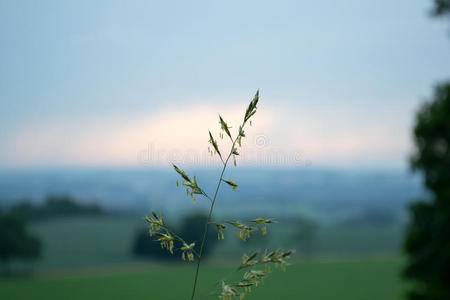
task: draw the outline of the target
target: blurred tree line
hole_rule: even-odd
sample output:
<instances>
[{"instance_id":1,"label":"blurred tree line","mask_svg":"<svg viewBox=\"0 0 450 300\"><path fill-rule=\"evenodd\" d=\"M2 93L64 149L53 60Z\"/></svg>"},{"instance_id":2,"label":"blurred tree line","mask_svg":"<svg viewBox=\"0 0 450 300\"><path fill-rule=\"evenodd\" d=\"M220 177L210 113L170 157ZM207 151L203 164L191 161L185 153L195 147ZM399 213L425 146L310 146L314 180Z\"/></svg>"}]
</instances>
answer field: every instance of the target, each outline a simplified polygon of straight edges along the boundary
<instances>
[{"instance_id":1,"label":"blurred tree line","mask_svg":"<svg viewBox=\"0 0 450 300\"><path fill-rule=\"evenodd\" d=\"M104 214L103 209L97 204L87 204L81 203L76 199L68 195L48 195L42 203L33 203L29 201L22 201L15 205L11 206L10 211L22 217L27 220L40 220L58 217L78 216L87 215L99 215Z\"/></svg>"},{"instance_id":2,"label":"blurred tree line","mask_svg":"<svg viewBox=\"0 0 450 300\"><path fill-rule=\"evenodd\" d=\"M411 223L408 229L405 244L405 249L408 255L408 261L404 272L407 278L414 280L416 284L414 288L409 294L409 299L428 299L432 300L445 299L450 299L450 151L449 147L450 141L450 82L438 84L435 89L433 99L423 105L417 115L414 130L414 140L417 151L411 161L412 168L423 173L425 185L431 193L430 200L417 202L410 207ZM437 16L450 16L450 0L435 0L435 7L432 13Z\"/></svg>"}]
</instances>

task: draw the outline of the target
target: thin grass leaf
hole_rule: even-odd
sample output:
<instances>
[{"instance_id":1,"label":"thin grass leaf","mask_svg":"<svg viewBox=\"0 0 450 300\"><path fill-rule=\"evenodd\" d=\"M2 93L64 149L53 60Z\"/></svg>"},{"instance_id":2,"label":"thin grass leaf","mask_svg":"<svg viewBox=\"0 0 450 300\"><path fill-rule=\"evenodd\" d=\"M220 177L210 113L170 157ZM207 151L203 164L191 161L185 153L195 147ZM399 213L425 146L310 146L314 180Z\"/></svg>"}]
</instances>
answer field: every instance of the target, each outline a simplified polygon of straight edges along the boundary
<instances>
[{"instance_id":1,"label":"thin grass leaf","mask_svg":"<svg viewBox=\"0 0 450 300\"><path fill-rule=\"evenodd\" d=\"M259 90L258 90L255 95L253 99L250 103L246 111L244 118L244 125L256 112L257 106L256 106L259 100Z\"/></svg>"},{"instance_id":2,"label":"thin grass leaf","mask_svg":"<svg viewBox=\"0 0 450 300\"><path fill-rule=\"evenodd\" d=\"M221 128L230 138L231 139L232 139L231 132L230 134L229 128L230 128L220 115L219 116L221 127Z\"/></svg>"},{"instance_id":3,"label":"thin grass leaf","mask_svg":"<svg viewBox=\"0 0 450 300\"><path fill-rule=\"evenodd\" d=\"M212 145L218 155L222 158L221 154L218 147L217 142L213 137L210 131L209 132L210 139L209 141Z\"/></svg>"},{"instance_id":4,"label":"thin grass leaf","mask_svg":"<svg viewBox=\"0 0 450 300\"><path fill-rule=\"evenodd\" d=\"M176 166L176 165L172 163L173 166L176 172L181 175L184 180L190 183L191 181L191 180L187 174L182 170Z\"/></svg>"},{"instance_id":5,"label":"thin grass leaf","mask_svg":"<svg viewBox=\"0 0 450 300\"><path fill-rule=\"evenodd\" d=\"M238 185L231 180L223 180L223 181L232 187L233 191L235 191L238 186Z\"/></svg>"}]
</instances>

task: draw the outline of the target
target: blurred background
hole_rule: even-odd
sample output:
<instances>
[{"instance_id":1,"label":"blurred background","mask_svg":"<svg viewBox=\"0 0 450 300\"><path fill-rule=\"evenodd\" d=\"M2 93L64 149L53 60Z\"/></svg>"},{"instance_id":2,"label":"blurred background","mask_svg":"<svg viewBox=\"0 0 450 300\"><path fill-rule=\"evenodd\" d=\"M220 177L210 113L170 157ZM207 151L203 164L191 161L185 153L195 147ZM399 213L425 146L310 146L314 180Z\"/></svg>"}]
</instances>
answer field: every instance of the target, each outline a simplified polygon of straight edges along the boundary
<instances>
[{"instance_id":1,"label":"blurred background","mask_svg":"<svg viewBox=\"0 0 450 300\"><path fill-rule=\"evenodd\" d=\"M286 273L275 270L266 281L245 299L450 299L449 191L450 87L450 45L448 20L450 0L318 1L22 1L0 0L0 299L181 299L189 297L195 266L167 253L149 235L145 216L156 210L181 235L199 242L210 203L199 196L195 204L175 183L179 178L170 165L172 161L194 176L205 190L212 193L220 173L221 161L208 153L208 130L219 136L219 112L235 133L247 106L257 89L261 90L258 111L248 129L236 167L229 167L226 176L239 184L236 193L224 186L219 195L213 218L217 222L230 219L249 220L256 217L276 218L267 235L256 235L245 243L237 239L234 232L225 232L225 241L217 241L217 232L212 231L206 251L207 259L200 275L200 299L217 299L215 282L240 263L241 254L255 249L292 248L297 250ZM227 147L225 140L219 140L219 147Z\"/></svg>"}]
</instances>

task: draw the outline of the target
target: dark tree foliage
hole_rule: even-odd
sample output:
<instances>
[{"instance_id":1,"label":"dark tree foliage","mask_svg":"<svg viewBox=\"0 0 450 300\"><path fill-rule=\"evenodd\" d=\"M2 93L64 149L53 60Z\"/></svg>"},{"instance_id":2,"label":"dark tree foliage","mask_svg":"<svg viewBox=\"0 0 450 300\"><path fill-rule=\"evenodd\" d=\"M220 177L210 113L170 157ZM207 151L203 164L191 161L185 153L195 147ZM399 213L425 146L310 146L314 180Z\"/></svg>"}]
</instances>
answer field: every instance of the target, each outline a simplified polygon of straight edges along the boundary
<instances>
[{"instance_id":1,"label":"dark tree foliage","mask_svg":"<svg viewBox=\"0 0 450 300\"><path fill-rule=\"evenodd\" d=\"M316 247L317 232L319 228L318 224L313 220L306 217L299 217L296 221L295 231L292 237L293 240L296 241L296 245L301 252L306 255L312 255L314 252Z\"/></svg>"},{"instance_id":2,"label":"dark tree foliage","mask_svg":"<svg viewBox=\"0 0 450 300\"><path fill-rule=\"evenodd\" d=\"M408 255L408 263L404 274L418 283L415 288L410 294L410 299L450 299L450 151L449 147L450 141L450 82L436 87L433 101L426 103L418 113L414 133L415 143L417 151L411 162L413 168L423 173L426 186L431 193L431 201L415 203L411 208L411 223L408 229L405 249Z\"/></svg>"},{"instance_id":3,"label":"dark tree foliage","mask_svg":"<svg viewBox=\"0 0 450 300\"><path fill-rule=\"evenodd\" d=\"M181 252L179 249L181 246L179 242L175 241L174 253L173 255L165 249L161 248L160 243L156 241L157 237L149 238L149 231L146 229L139 229L136 234L133 244L132 251L133 255L140 257L146 257L155 259L180 261ZM202 236L207 216L203 214L192 214L183 218L180 225L177 229L169 225L168 228L173 228L175 232L185 239L187 243L196 242L195 250L199 251L201 241L203 236ZM205 258L211 252L217 239L217 236L214 230L209 230L208 239L208 243L204 249Z\"/></svg>"},{"instance_id":4,"label":"dark tree foliage","mask_svg":"<svg viewBox=\"0 0 450 300\"><path fill-rule=\"evenodd\" d=\"M434 11L433 9L433 14L437 16L446 15L450 15L450 0L434 0L435 4Z\"/></svg>"},{"instance_id":5,"label":"dark tree foliage","mask_svg":"<svg viewBox=\"0 0 450 300\"><path fill-rule=\"evenodd\" d=\"M41 252L41 244L38 238L28 232L24 219L12 213L7 213L9 214L0 215L0 262L6 263L11 260L17 259L26 260L30 260L38 258Z\"/></svg>"},{"instance_id":6,"label":"dark tree foliage","mask_svg":"<svg viewBox=\"0 0 450 300\"><path fill-rule=\"evenodd\" d=\"M199 213L186 216L181 223L179 231L180 235L183 239L189 243L194 242L196 243L195 248L196 251L199 252L201 243L203 237L203 233L207 219L207 215L201 214ZM208 233L207 238L207 242L203 251L203 257L206 257L210 254L218 240L217 235L217 231L213 228L214 224L211 224Z\"/></svg>"},{"instance_id":7,"label":"dark tree foliage","mask_svg":"<svg viewBox=\"0 0 450 300\"><path fill-rule=\"evenodd\" d=\"M174 249L174 253L173 255L168 251L160 246L159 242L155 241L155 239L149 238L149 230L145 228L137 230L133 243L132 250L132 254L137 257L148 258L159 260L170 260L179 261L179 253L178 246Z\"/></svg>"},{"instance_id":8,"label":"dark tree foliage","mask_svg":"<svg viewBox=\"0 0 450 300\"><path fill-rule=\"evenodd\" d=\"M439 196L448 192L450 188L450 156L448 151L450 139L450 83L438 85L435 90L434 100L424 105L417 115L416 125L414 129L415 144L417 149L417 153L412 160L412 165L414 169L422 171L425 178L425 184L431 191ZM438 196L437 200L441 200Z\"/></svg>"}]
</instances>

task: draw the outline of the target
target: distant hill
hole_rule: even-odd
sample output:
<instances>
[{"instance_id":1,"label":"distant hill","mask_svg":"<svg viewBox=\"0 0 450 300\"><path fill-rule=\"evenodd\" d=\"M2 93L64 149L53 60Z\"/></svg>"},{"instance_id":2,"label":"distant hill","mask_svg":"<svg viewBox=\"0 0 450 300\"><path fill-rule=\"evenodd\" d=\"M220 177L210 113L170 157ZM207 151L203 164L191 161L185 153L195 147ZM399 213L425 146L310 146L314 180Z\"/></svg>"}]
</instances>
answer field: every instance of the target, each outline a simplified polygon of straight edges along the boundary
<instances>
[{"instance_id":1,"label":"distant hill","mask_svg":"<svg viewBox=\"0 0 450 300\"><path fill-rule=\"evenodd\" d=\"M228 171L225 177L235 180L239 185L236 194L225 188L219 196L221 200L217 204L217 212L224 214L248 213L308 215L325 222L335 220L347 215L353 215L371 208L388 209L395 214L403 214L405 206L413 200L424 196L425 192L421 186L421 179L405 171L353 171L306 169L263 169L239 168ZM0 173L0 202L6 205L11 205L24 198L28 198L41 203L47 194L64 194L71 195L79 201L92 201L108 209L123 211L132 211L142 214L148 213L150 209L159 209L168 212L179 212L203 206L201 200L194 206L181 189L176 187L175 182L178 177L168 167L167 170L143 169L22 171ZM199 182L207 191L213 189L217 172L209 170L199 170L195 171L187 169L190 174L196 174Z\"/></svg>"}]
</instances>

